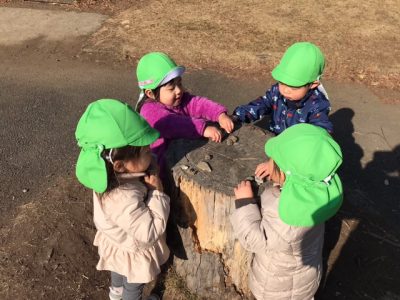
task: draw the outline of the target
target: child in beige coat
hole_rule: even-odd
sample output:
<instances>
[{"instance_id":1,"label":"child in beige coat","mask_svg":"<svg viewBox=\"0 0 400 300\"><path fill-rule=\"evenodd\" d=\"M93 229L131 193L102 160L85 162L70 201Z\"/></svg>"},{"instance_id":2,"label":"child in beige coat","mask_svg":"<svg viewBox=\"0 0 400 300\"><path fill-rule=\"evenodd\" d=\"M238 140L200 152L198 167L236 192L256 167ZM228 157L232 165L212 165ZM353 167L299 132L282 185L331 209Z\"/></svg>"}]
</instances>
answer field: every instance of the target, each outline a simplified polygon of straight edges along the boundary
<instances>
[{"instance_id":1,"label":"child in beige coat","mask_svg":"<svg viewBox=\"0 0 400 300\"><path fill-rule=\"evenodd\" d=\"M249 274L249 287L256 298L261 300L312 300L318 288L322 271L322 252L324 237L324 222L336 214L342 203L343 193L341 181L336 172L342 162L342 154L339 146L325 129L309 124L298 124L286 129L282 134L266 142L265 151L269 158L265 174L277 185L273 187L267 187L261 195L261 202L258 206L249 181L242 181L234 190L236 198L235 204L236 208L231 217L231 223L237 237L244 248L254 253Z\"/></svg>"},{"instance_id":2,"label":"child in beige coat","mask_svg":"<svg viewBox=\"0 0 400 300\"><path fill-rule=\"evenodd\" d=\"M150 174L149 170L152 163L152 157L149 145L159 137L159 133L154 129L128 105L116 100L105 99L96 101L90 104L78 123L76 137L81 150L76 167L76 174L80 182L94 191L93 195L94 211L93 216L97 231L93 244L97 246L100 258L96 269L111 271L110 299L137 300L142 299L142 292L145 284L155 279L160 272L160 266L167 261L170 253L165 241L165 231L170 208L169 198L164 192L158 174Z\"/></svg>"}]
</instances>

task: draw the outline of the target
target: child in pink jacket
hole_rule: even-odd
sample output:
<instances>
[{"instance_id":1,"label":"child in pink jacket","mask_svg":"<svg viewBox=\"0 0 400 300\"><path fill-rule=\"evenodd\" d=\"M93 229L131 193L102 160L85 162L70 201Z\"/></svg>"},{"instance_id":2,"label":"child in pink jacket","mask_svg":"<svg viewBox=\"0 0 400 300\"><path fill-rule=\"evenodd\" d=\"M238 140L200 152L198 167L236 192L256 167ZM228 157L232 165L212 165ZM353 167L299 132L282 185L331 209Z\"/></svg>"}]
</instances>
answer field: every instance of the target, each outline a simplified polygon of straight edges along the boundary
<instances>
[{"instance_id":1,"label":"child in pink jacket","mask_svg":"<svg viewBox=\"0 0 400 300\"><path fill-rule=\"evenodd\" d=\"M137 300L142 299L142 292L145 284L155 279L160 272L160 266L166 262L169 256L169 250L165 241L165 231L170 209L170 199L163 191L163 187L157 174L149 171L152 160L152 154L148 146L159 137L159 133L155 130L138 114L132 110L130 106L116 100L104 99L91 103L79 121L76 131L76 137L81 150L76 167L76 174L79 181L87 187L93 189L94 221L97 231L94 242L97 247L100 258L96 269L111 271L111 284L109 296L111 300ZM151 299L158 299L153 295Z\"/></svg>"},{"instance_id":2,"label":"child in pink jacket","mask_svg":"<svg viewBox=\"0 0 400 300\"><path fill-rule=\"evenodd\" d=\"M204 97L192 95L184 91L182 83L181 76L186 69L182 66L177 66L175 62L164 53L156 52L145 54L140 60L137 67L138 84L141 91L141 95L137 107L141 114L149 123L149 124L160 132L160 138L151 145L152 152L156 154L160 165L160 172L162 176L166 170L164 155L170 140L182 138L191 139L195 139L203 137L208 138L215 142L220 142L222 137L220 129L211 125L207 125L207 121L218 122L221 128L229 133L232 132L234 126L232 120L227 114L227 109L223 106L211 100Z\"/></svg>"}]
</instances>

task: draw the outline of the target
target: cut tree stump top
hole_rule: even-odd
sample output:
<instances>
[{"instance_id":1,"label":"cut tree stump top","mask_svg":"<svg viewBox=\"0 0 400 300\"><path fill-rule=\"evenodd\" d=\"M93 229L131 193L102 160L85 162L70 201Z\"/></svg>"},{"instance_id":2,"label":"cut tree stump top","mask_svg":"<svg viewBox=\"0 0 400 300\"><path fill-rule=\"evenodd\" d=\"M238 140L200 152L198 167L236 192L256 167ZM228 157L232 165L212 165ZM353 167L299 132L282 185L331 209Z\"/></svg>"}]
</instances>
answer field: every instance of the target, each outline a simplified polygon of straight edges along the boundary
<instances>
[{"instance_id":1,"label":"cut tree stump top","mask_svg":"<svg viewBox=\"0 0 400 300\"><path fill-rule=\"evenodd\" d=\"M256 166L267 159L264 149L265 142L275 135L256 126L244 124L238 129L229 135L226 135L221 143L217 143L203 139L197 140L176 140L172 141L169 147L167 158L169 166L173 168L174 175L184 175L204 187L232 196L234 187L242 180L254 175Z\"/></svg>"},{"instance_id":2,"label":"cut tree stump top","mask_svg":"<svg viewBox=\"0 0 400 300\"><path fill-rule=\"evenodd\" d=\"M172 171L173 179L165 186L170 189L171 201L171 215L170 220L178 226L174 233L168 233L169 244L175 245L171 251L175 254L174 265L177 273L184 278L189 289L200 296L209 299L253 299L247 284L247 277L252 254L242 248L236 238L228 218L235 209L233 188L242 180L254 175L255 168L260 163L266 160L264 149L265 142L274 135L252 125L243 125L231 134L224 137L222 143L217 143L203 139L193 140L173 140L168 148L167 161ZM258 189L258 195L268 183L264 183L260 187L254 183L253 186Z\"/></svg>"}]
</instances>

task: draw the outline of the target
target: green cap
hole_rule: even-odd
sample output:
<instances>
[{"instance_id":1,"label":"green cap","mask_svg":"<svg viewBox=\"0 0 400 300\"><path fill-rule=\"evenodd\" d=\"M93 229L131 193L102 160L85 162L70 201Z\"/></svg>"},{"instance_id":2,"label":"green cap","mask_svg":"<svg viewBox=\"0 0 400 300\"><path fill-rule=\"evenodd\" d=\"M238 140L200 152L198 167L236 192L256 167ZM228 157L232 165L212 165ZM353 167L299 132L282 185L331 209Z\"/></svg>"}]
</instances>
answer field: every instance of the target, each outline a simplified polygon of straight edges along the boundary
<instances>
[{"instance_id":1,"label":"green cap","mask_svg":"<svg viewBox=\"0 0 400 300\"><path fill-rule=\"evenodd\" d=\"M152 90L163 84L164 84L173 79L180 76L184 73L185 69L183 66L177 66L175 62L169 57L165 54L160 52L152 52L145 55L140 59L136 70L138 81L138 85L140 89L148 89Z\"/></svg>"},{"instance_id":2,"label":"green cap","mask_svg":"<svg viewBox=\"0 0 400 300\"><path fill-rule=\"evenodd\" d=\"M80 119L77 126L75 134L79 146L81 150L76 167L76 175L78 179L83 185L100 193L104 192L107 187L107 175L105 162L101 155L104 149L120 148L128 145L135 146L145 146L154 142L159 136L159 132L152 128L138 113L134 112L130 106L117 100L109 99L101 99L90 104Z\"/></svg>"},{"instance_id":3,"label":"green cap","mask_svg":"<svg viewBox=\"0 0 400 300\"><path fill-rule=\"evenodd\" d=\"M278 136L268 140L265 146L265 151L268 156L273 159L280 168L285 174L286 178L281 193L279 204L279 214L281 219L287 224L295 226L303 226L307 227L319 224L325 221L334 215L342 205L343 195L342 185L339 176L335 173L342 162L342 155L340 147L325 129L309 124L304 123L291 126Z\"/></svg>"},{"instance_id":4,"label":"green cap","mask_svg":"<svg viewBox=\"0 0 400 300\"><path fill-rule=\"evenodd\" d=\"M272 70L272 77L276 80L290 86L300 87L319 79L319 76L322 75L325 65L325 59L320 49L314 44L307 42L298 42L289 47L284 54L279 64Z\"/></svg>"}]
</instances>

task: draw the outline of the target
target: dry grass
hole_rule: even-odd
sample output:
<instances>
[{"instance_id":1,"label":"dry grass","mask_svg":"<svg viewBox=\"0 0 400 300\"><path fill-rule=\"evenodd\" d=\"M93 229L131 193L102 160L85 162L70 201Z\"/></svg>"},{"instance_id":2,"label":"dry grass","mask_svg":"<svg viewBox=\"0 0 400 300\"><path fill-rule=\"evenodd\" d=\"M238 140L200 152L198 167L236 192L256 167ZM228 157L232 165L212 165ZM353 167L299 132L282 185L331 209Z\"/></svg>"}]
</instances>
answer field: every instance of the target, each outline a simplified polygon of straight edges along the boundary
<instances>
[{"instance_id":1,"label":"dry grass","mask_svg":"<svg viewBox=\"0 0 400 300\"><path fill-rule=\"evenodd\" d=\"M123 10L137 3L139 1L137 0L75 0L74 5L77 8L81 10L88 11L94 11L106 14L108 14Z\"/></svg>"},{"instance_id":2,"label":"dry grass","mask_svg":"<svg viewBox=\"0 0 400 300\"><path fill-rule=\"evenodd\" d=\"M378 2L371 0L360 2L355 0L318 2L307 0L292 2L254 0L245 2L237 0L225 1L221 0L217 1L206 0L201 2L192 0L180 1L160 1L140 2L110 19L106 23L91 39L92 47L125 58L129 58L136 62L140 56L147 52L157 50L167 52L179 63L193 68L218 70L233 75L252 75L259 78L265 78L276 64L287 47L295 41L311 41L320 46L327 59L327 67L325 77L341 80L355 80L375 86L395 88L400 77L400 38L399 34L400 14L397 0L386 0Z\"/></svg>"}]
</instances>

